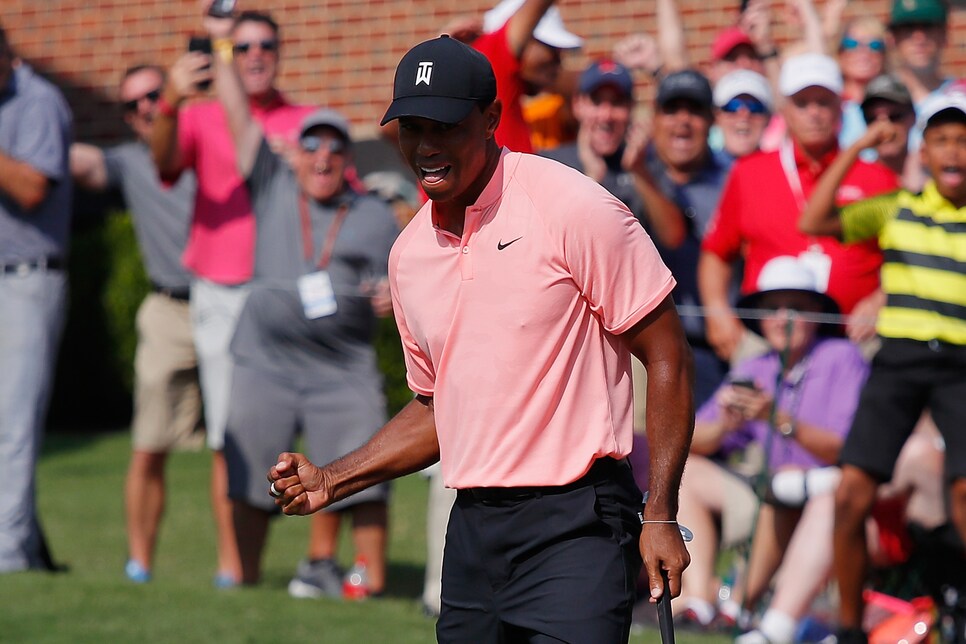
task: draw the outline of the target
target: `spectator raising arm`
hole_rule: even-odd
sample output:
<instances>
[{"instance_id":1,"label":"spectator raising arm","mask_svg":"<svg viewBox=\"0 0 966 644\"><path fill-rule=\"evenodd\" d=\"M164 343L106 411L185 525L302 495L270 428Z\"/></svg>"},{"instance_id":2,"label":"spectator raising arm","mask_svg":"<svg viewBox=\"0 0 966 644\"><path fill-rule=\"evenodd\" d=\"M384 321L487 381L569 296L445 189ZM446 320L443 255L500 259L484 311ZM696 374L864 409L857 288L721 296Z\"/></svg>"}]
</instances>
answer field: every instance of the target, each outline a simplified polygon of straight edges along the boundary
<instances>
[{"instance_id":1,"label":"spectator raising arm","mask_svg":"<svg viewBox=\"0 0 966 644\"><path fill-rule=\"evenodd\" d=\"M864 134L847 149L837 156L830 166L821 176L799 220L799 228L804 234L815 235L832 236L838 239L842 238L842 228L838 210L835 204L835 196L839 186L863 149L874 147L890 140L898 135L898 125L886 120L877 120L870 125Z\"/></svg>"},{"instance_id":2,"label":"spectator raising arm","mask_svg":"<svg viewBox=\"0 0 966 644\"><path fill-rule=\"evenodd\" d=\"M199 96L202 92L200 85L212 79L211 56L198 52L187 52L178 59L170 69L155 120L150 144L153 158L162 176L166 178L173 178L179 175L184 166L178 141L178 109L187 99Z\"/></svg>"},{"instance_id":3,"label":"spectator raising arm","mask_svg":"<svg viewBox=\"0 0 966 644\"><path fill-rule=\"evenodd\" d=\"M212 42L212 61L215 89L218 98L224 108L235 149L237 170L242 177L249 177L253 168L259 147L265 135L261 125L253 118L249 104L249 100L233 61L233 43L230 36L234 22L231 18L206 17L204 23Z\"/></svg>"},{"instance_id":4,"label":"spectator raising arm","mask_svg":"<svg viewBox=\"0 0 966 644\"><path fill-rule=\"evenodd\" d=\"M705 320L707 341L722 360L729 360L737 348L745 332L742 324L729 303L728 295L733 273L733 267L714 253L707 251L701 251L698 262L698 287L706 314Z\"/></svg>"},{"instance_id":5,"label":"spectator raising arm","mask_svg":"<svg viewBox=\"0 0 966 644\"><path fill-rule=\"evenodd\" d=\"M508 19L507 36L507 46L516 59L520 60L524 49L531 39L538 24L545 14L555 2L555 0L526 0L518 10Z\"/></svg>"},{"instance_id":6,"label":"spectator raising arm","mask_svg":"<svg viewBox=\"0 0 966 644\"><path fill-rule=\"evenodd\" d=\"M644 204L650 230L662 245L675 250L683 244L687 233L683 214L678 206L664 194L647 168L646 151L649 138L646 127L638 124L631 127L621 165L633 176L634 185Z\"/></svg>"}]
</instances>

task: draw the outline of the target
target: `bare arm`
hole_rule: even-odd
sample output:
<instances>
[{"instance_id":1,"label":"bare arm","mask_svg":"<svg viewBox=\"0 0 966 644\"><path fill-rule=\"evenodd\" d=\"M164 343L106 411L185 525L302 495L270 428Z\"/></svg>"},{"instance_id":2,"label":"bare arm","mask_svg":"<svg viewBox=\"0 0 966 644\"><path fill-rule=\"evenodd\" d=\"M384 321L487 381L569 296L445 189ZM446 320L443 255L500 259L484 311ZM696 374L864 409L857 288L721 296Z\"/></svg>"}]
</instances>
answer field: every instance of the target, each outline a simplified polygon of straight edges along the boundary
<instances>
[{"instance_id":1,"label":"bare arm","mask_svg":"<svg viewBox=\"0 0 966 644\"><path fill-rule=\"evenodd\" d=\"M28 163L15 159L0 150L0 193L7 195L24 211L29 212L38 207L47 196L50 185L48 177Z\"/></svg>"},{"instance_id":2,"label":"bare arm","mask_svg":"<svg viewBox=\"0 0 966 644\"><path fill-rule=\"evenodd\" d=\"M672 299L669 295L656 309L622 336L635 356L642 362L648 374L646 424L650 455L648 499L644 512L644 524L640 544L649 579L652 601L663 595L662 570L667 571L672 597L680 594L682 572L691 561L675 523L662 523L677 518L679 487L692 436L694 416L692 392L693 378L693 359Z\"/></svg>"},{"instance_id":3,"label":"bare arm","mask_svg":"<svg viewBox=\"0 0 966 644\"><path fill-rule=\"evenodd\" d=\"M188 98L200 95L199 83L211 79L210 61L211 57L199 52L188 52L180 57L169 70L162 96L164 101L174 112L159 109L156 114L150 144L153 159L163 177L175 177L185 168L178 140L178 122L177 111Z\"/></svg>"},{"instance_id":4,"label":"bare arm","mask_svg":"<svg viewBox=\"0 0 966 644\"><path fill-rule=\"evenodd\" d=\"M819 179L799 220L799 230L805 234L831 236L841 239L842 229L839 212L835 205L835 196L840 185L863 149L875 146L896 136L896 125L886 121L877 121L870 125L864 134L847 149L839 154Z\"/></svg>"},{"instance_id":5,"label":"bare arm","mask_svg":"<svg viewBox=\"0 0 966 644\"><path fill-rule=\"evenodd\" d=\"M728 361L736 349L744 333L744 328L731 306L728 297L729 287L733 273L732 266L713 253L703 250L699 255L697 280L702 304L707 312L705 320L707 339L719 357Z\"/></svg>"},{"instance_id":6,"label":"bare arm","mask_svg":"<svg viewBox=\"0 0 966 644\"><path fill-rule=\"evenodd\" d=\"M232 19L206 17L204 23L213 44L212 62L216 95L225 110L236 153L236 165L241 176L248 177L251 173L264 133L260 124L253 118L249 105L249 101L233 61L232 49L233 44L229 37L233 23Z\"/></svg>"},{"instance_id":7,"label":"bare arm","mask_svg":"<svg viewBox=\"0 0 966 644\"><path fill-rule=\"evenodd\" d=\"M663 60L663 70L665 74L684 69L689 67L690 63L685 42L683 25L676 0L658 0L656 8L657 32L658 49Z\"/></svg>"},{"instance_id":8,"label":"bare arm","mask_svg":"<svg viewBox=\"0 0 966 644\"><path fill-rule=\"evenodd\" d=\"M435 426L433 398L418 395L362 447L321 468L314 465L302 454L284 453L279 456L278 463L269 470L268 479L282 495L275 500L285 514L310 514L363 489L423 469L439 460L439 448Z\"/></svg>"},{"instance_id":9,"label":"bare arm","mask_svg":"<svg viewBox=\"0 0 966 644\"><path fill-rule=\"evenodd\" d=\"M523 50L533 37L533 33L537 25L549 8L554 4L555 0L526 0L514 14L508 19L507 36L507 43L512 54L518 59L522 56Z\"/></svg>"},{"instance_id":10,"label":"bare arm","mask_svg":"<svg viewBox=\"0 0 966 644\"><path fill-rule=\"evenodd\" d=\"M70 149L70 172L76 184L87 190L94 191L102 191L106 189L108 179L107 168L103 151L99 147L83 143L74 143Z\"/></svg>"},{"instance_id":11,"label":"bare arm","mask_svg":"<svg viewBox=\"0 0 966 644\"><path fill-rule=\"evenodd\" d=\"M644 204L652 233L666 247L672 249L678 248L684 241L686 236L685 218L679 207L662 192L646 166L646 150L648 139L647 128L640 124L634 124L627 138L627 143L622 161L622 165L633 177L635 187Z\"/></svg>"}]
</instances>

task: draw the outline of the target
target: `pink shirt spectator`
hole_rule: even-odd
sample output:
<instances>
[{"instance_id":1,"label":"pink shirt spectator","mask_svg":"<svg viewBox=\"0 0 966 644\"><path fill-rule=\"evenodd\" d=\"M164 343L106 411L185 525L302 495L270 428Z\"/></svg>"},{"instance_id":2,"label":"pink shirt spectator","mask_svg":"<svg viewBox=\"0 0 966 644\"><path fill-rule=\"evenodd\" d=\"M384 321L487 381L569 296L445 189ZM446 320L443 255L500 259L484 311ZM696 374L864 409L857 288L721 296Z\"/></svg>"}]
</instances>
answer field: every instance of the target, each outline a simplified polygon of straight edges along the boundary
<instances>
[{"instance_id":1,"label":"pink shirt spectator","mask_svg":"<svg viewBox=\"0 0 966 644\"><path fill-rule=\"evenodd\" d=\"M432 202L427 203L400 235L390 255L390 281L396 318L404 348L410 386L416 393L433 396L444 483L449 487L560 485L579 479L597 457L626 457L632 446L632 394L629 350L619 337L663 301L676 284L646 233L626 207L591 179L555 161L504 150L498 168L475 204L467 209L462 239L436 226Z\"/></svg>"},{"instance_id":2,"label":"pink shirt spectator","mask_svg":"<svg viewBox=\"0 0 966 644\"><path fill-rule=\"evenodd\" d=\"M252 278L254 265L255 224L248 192L237 169L234 146L223 107L216 100L187 106L179 112L179 144L186 168L193 168L199 181L188 241L182 258L183 264L197 276L224 285L242 284ZM295 138L301 120L315 108L307 106L298 106L288 103L281 96L264 108L252 102L250 106L254 117L262 126L268 138L279 137Z\"/></svg>"}]
</instances>

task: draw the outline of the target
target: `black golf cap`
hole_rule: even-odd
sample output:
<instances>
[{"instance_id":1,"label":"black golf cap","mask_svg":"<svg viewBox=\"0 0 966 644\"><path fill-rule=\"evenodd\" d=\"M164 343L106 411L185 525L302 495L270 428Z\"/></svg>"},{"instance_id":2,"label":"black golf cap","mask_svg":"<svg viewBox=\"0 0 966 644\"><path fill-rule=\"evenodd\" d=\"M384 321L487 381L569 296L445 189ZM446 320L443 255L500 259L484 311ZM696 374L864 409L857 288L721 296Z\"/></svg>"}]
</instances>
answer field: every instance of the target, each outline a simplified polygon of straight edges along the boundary
<instances>
[{"instance_id":1,"label":"black golf cap","mask_svg":"<svg viewBox=\"0 0 966 644\"><path fill-rule=\"evenodd\" d=\"M392 120L405 116L421 117L448 124L461 122L478 103L489 103L496 98L496 81L491 65L484 55L471 47L444 35L434 39L420 43L408 51L397 66L394 82L393 100L380 124L384 125Z\"/></svg>"}]
</instances>

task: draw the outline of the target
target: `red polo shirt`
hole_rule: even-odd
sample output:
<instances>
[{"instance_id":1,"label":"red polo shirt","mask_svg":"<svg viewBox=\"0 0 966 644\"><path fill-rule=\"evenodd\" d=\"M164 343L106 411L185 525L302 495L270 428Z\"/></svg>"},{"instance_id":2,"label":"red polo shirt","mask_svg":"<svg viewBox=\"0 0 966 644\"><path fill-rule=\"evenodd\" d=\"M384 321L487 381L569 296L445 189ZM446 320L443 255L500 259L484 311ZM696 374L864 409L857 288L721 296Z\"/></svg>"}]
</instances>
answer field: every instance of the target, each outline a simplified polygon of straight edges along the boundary
<instances>
[{"instance_id":1,"label":"red polo shirt","mask_svg":"<svg viewBox=\"0 0 966 644\"><path fill-rule=\"evenodd\" d=\"M856 303L878 287L882 256L874 240L866 243L845 245L830 237L812 237L799 232L798 225L801 207L781 161L781 150L752 154L739 160L734 165L708 232L702 243L702 250L713 253L727 263L742 255L746 261L741 291L745 294L755 292L760 271L771 258L786 255L797 256L817 245L831 260L827 293L838 303L843 312L849 312ZM858 161L852 167L837 192L836 202L838 206L898 189L897 177L886 166ZM836 156L837 150L829 153L817 163L810 161L796 145L793 149L794 165L800 178L802 196L808 199L818 179Z\"/></svg>"},{"instance_id":2,"label":"red polo shirt","mask_svg":"<svg viewBox=\"0 0 966 644\"><path fill-rule=\"evenodd\" d=\"M493 68L497 85L497 98L501 101L503 109L500 123L496 132L497 143L513 151L531 153L533 152L529 129L523 114L522 99L525 94L525 85L520 76L520 62L510 50L507 40L507 24L499 29L481 36L472 43L473 47L485 55Z\"/></svg>"}]
</instances>

